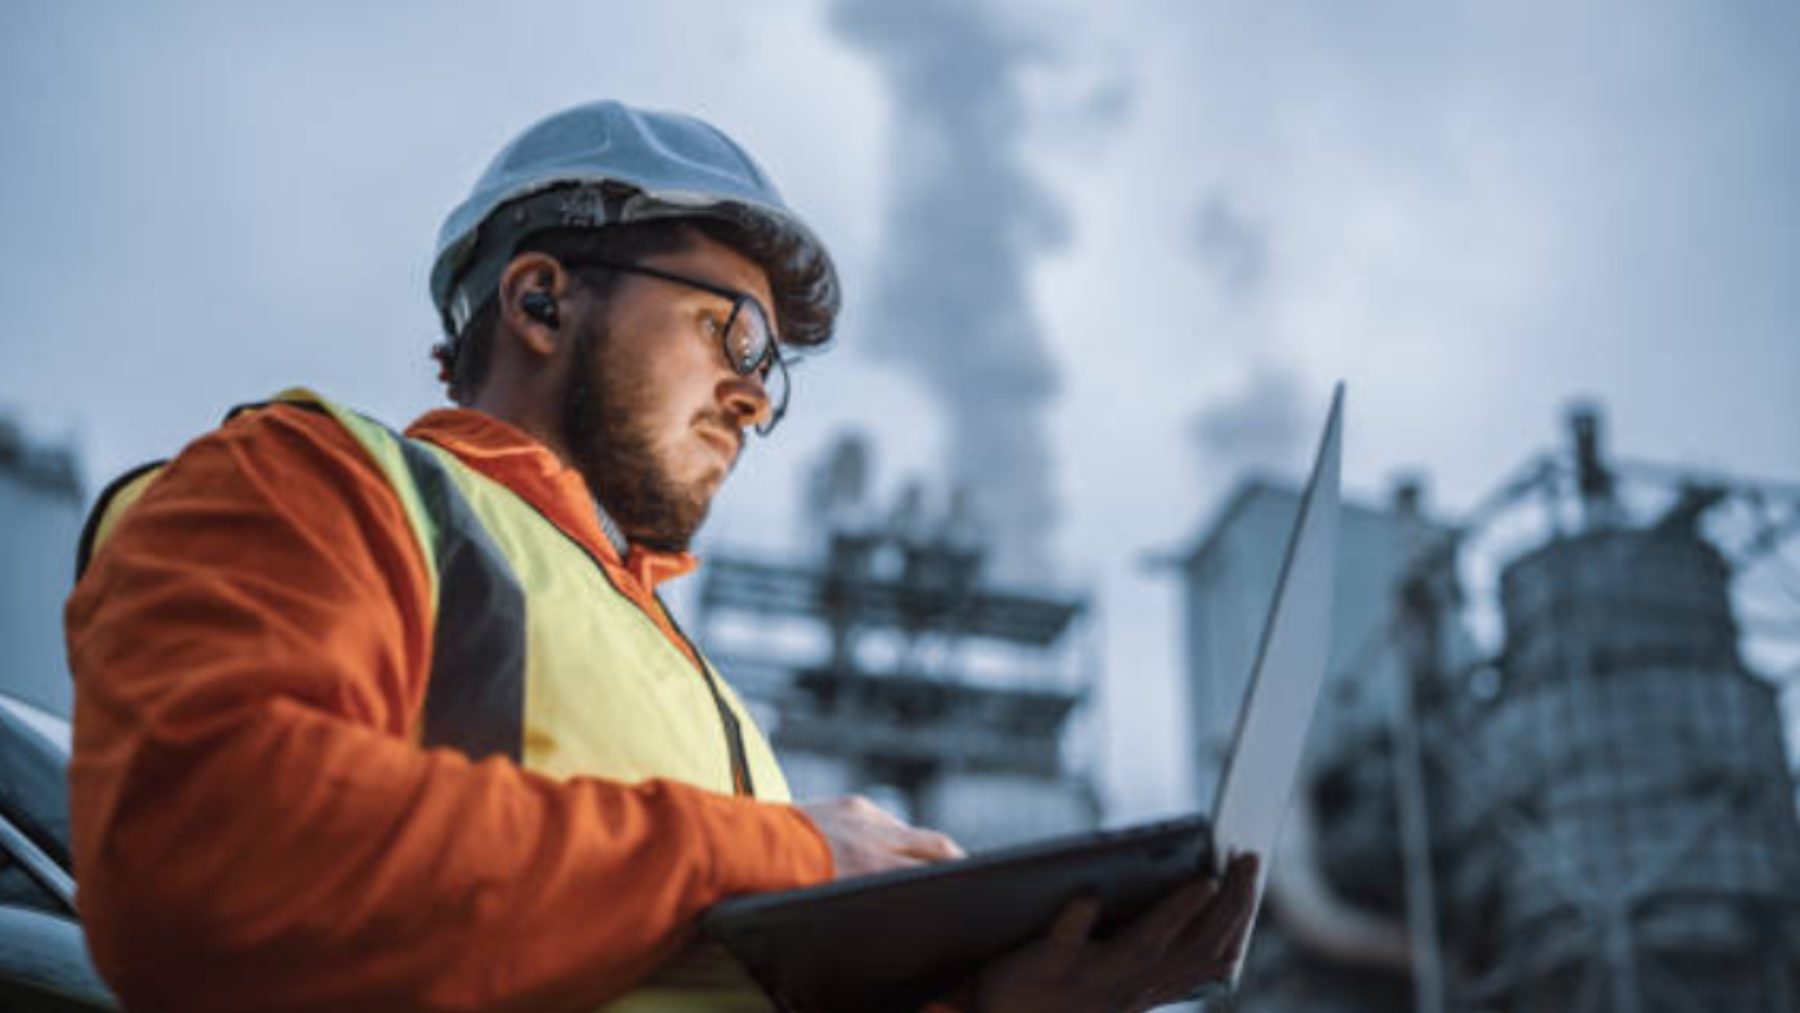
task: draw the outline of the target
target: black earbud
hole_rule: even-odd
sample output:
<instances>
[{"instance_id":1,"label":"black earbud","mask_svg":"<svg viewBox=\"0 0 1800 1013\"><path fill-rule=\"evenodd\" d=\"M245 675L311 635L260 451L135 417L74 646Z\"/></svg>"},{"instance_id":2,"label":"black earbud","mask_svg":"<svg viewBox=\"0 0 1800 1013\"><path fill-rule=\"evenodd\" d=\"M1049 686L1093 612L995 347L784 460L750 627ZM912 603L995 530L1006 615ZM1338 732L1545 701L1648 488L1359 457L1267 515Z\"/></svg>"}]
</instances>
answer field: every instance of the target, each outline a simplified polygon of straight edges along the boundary
<instances>
[{"instance_id":1,"label":"black earbud","mask_svg":"<svg viewBox=\"0 0 1800 1013\"><path fill-rule=\"evenodd\" d=\"M521 296L520 307L524 314L550 328L556 328L561 324L556 300L544 291L531 291Z\"/></svg>"}]
</instances>

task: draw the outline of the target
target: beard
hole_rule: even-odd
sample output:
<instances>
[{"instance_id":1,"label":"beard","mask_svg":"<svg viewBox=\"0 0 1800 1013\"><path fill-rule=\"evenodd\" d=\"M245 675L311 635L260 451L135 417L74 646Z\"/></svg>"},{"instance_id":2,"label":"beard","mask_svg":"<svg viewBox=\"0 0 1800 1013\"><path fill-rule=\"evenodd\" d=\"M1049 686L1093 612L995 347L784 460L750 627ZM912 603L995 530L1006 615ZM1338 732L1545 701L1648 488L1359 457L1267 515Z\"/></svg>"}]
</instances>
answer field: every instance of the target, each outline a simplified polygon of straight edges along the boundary
<instances>
[{"instance_id":1,"label":"beard","mask_svg":"<svg viewBox=\"0 0 1800 1013\"><path fill-rule=\"evenodd\" d=\"M684 485L674 480L657 458L640 386L616 362L612 368L595 370L595 362L604 355L610 339L604 324L594 324L578 337L572 369L562 395L561 436L596 501L632 542L662 552L686 552L709 510L712 495L699 483Z\"/></svg>"}]
</instances>

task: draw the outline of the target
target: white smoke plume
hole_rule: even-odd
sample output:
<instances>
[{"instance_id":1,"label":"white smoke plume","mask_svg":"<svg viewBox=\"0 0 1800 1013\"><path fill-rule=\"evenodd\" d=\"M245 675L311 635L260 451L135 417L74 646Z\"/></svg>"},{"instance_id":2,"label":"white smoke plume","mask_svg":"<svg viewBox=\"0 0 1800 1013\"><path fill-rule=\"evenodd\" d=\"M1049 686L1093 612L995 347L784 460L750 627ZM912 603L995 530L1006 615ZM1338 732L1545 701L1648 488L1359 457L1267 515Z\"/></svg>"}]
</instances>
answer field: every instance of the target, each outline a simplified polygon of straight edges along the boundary
<instances>
[{"instance_id":1,"label":"white smoke plume","mask_svg":"<svg viewBox=\"0 0 1800 1013\"><path fill-rule=\"evenodd\" d=\"M989 3L972 0L839 0L832 13L835 30L874 59L892 97L892 131L888 141L892 181L866 342L872 354L911 369L941 400L947 414L949 482L971 488L991 536L992 566L1006 580L1036 580L1051 574L1049 544L1057 514L1045 412L1057 392L1058 374L1027 294L1031 260L1064 240L1064 215L1027 164L1022 149L1028 120L1019 71L1047 55Z\"/></svg>"},{"instance_id":2,"label":"white smoke plume","mask_svg":"<svg viewBox=\"0 0 1800 1013\"><path fill-rule=\"evenodd\" d=\"M1195 215L1193 237L1195 252L1223 294L1237 301L1252 300L1261 293L1267 273L1269 256L1266 232L1254 222L1231 200L1222 193L1215 192L1202 200Z\"/></svg>"},{"instance_id":3,"label":"white smoke plume","mask_svg":"<svg viewBox=\"0 0 1800 1013\"><path fill-rule=\"evenodd\" d=\"M1301 378L1291 366L1261 360L1254 365L1244 385L1230 397L1210 405L1196 415L1193 430L1207 470L1238 474L1265 470L1284 474L1292 471L1298 462L1303 462L1308 436L1310 402L1306 398Z\"/></svg>"}]
</instances>

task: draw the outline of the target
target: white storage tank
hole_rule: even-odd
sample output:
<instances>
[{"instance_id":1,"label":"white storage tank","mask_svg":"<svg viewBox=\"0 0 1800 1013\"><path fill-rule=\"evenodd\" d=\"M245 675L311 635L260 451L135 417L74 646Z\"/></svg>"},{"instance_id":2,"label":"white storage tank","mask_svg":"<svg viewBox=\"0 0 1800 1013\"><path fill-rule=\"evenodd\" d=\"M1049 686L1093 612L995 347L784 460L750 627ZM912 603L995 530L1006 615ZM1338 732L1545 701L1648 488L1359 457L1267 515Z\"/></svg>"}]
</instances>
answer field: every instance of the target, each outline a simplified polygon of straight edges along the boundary
<instances>
[{"instance_id":1,"label":"white storage tank","mask_svg":"<svg viewBox=\"0 0 1800 1013\"><path fill-rule=\"evenodd\" d=\"M1484 955L1506 993L1533 1010L1572 1010L1600 995L1600 1010L1679 990L1696 1008L1781 1013L1793 1010L1800 962L1800 838L1774 686L1746 670L1737 654L1737 634L1727 596L1729 566L1691 530L1601 528L1549 543L1511 563L1501 578L1506 631L1502 689L1472 730L1458 783L1487 787L1453 800L1461 846L1451 853L1451 898L1460 924L1485 926L1493 950Z\"/></svg>"}]
</instances>

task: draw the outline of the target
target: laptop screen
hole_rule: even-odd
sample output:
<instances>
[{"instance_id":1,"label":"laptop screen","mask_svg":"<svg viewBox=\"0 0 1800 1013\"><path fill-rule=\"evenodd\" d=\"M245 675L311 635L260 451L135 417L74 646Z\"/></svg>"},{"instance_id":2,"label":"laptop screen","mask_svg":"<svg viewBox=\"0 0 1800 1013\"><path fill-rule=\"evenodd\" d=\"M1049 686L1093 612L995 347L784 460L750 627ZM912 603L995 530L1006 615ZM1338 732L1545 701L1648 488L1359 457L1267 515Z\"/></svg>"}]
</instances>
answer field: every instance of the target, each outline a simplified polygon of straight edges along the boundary
<instances>
[{"instance_id":1,"label":"laptop screen","mask_svg":"<svg viewBox=\"0 0 1800 1013\"><path fill-rule=\"evenodd\" d=\"M1257 892L1259 904L1283 821L1292 798L1315 706L1326 674L1331 648L1338 530L1343 384L1337 386L1311 475L1303 493L1282 564L1215 801L1212 818L1216 859L1222 869L1225 856L1234 851L1253 851L1264 857Z\"/></svg>"}]
</instances>

